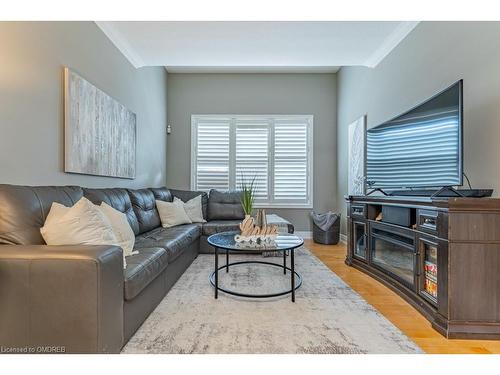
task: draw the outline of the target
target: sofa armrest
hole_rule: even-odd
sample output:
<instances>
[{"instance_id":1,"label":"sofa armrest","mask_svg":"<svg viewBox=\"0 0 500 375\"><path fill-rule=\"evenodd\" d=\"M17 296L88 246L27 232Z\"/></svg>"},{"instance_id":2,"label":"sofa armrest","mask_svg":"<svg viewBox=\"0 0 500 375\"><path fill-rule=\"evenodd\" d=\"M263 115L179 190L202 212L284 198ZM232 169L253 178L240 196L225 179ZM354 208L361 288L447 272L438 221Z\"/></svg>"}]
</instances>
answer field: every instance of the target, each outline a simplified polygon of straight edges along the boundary
<instances>
[{"instance_id":1,"label":"sofa armrest","mask_svg":"<svg viewBox=\"0 0 500 375\"><path fill-rule=\"evenodd\" d=\"M121 248L114 246L92 246L0 245L0 342L3 352L29 352L115 353L120 351L123 343L123 258Z\"/></svg>"}]
</instances>

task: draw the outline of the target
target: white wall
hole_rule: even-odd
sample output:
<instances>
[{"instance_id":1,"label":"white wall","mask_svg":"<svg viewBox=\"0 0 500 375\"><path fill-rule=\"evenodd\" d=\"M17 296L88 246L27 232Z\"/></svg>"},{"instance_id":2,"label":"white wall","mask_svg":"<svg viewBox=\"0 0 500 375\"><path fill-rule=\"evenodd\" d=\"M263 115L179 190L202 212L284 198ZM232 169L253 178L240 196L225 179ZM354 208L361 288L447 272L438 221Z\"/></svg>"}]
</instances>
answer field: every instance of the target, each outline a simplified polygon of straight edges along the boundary
<instances>
[{"instance_id":1,"label":"white wall","mask_svg":"<svg viewBox=\"0 0 500 375\"><path fill-rule=\"evenodd\" d=\"M190 146L191 114L314 114L314 209L321 211L331 210L335 207L336 187L335 180L336 168L336 74L168 74L168 120L173 132L168 138L167 171L167 187L190 189ZM292 221L297 231L310 231L309 209L268 209Z\"/></svg>"},{"instance_id":2,"label":"white wall","mask_svg":"<svg viewBox=\"0 0 500 375\"><path fill-rule=\"evenodd\" d=\"M135 187L158 186L165 184L166 159L166 70L160 67L135 69L93 22L0 22L0 183L35 185L58 185L71 184L92 187ZM137 157L136 180L131 180L64 173L63 146L64 142L63 125L63 66L68 66L137 114Z\"/></svg>"},{"instance_id":3,"label":"white wall","mask_svg":"<svg viewBox=\"0 0 500 375\"><path fill-rule=\"evenodd\" d=\"M498 46L500 38L500 22L422 22L375 68L351 67L341 69L338 75L338 159L337 198L338 208L345 215L344 196L347 192L347 125L366 113L369 127L375 126L407 110L460 79L464 79L464 168L474 188L494 188L497 198L500 192L500 169L498 165L500 158L500 50ZM345 219L342 230L345 234Z\"/></svg>"}]
</instances>

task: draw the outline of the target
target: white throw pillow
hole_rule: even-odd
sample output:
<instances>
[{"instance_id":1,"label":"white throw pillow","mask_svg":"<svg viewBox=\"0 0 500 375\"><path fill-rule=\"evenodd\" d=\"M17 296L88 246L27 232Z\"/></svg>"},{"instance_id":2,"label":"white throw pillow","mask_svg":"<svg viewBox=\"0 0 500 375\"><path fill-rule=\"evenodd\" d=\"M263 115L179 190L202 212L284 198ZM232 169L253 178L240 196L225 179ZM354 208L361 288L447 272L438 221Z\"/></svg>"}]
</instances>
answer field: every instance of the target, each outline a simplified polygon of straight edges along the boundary
<instances>
[{"instance_id":1,"label":"white throw pillow","mask_svg":"<svg viewBox=\"0 0 500 375\"><path fill-rule=\"evenodd\" d=\"M44 226L40 230L43 238L48 245L111 245L117 243L117 239L109 222L103 213L87 199L82 197L75 205L69 208L55 203L52 206Z\"/></svg>"},{"instance_id":2,"label":"white throw pillow","mask_svg":"<svg viewBox=\"0 0 500 375\"><path fill-rule=\"evenodd\" d=\"M174 202L178 201L182 203L185 211L188 216L193 223L202 223L207 221L203 218L202 203L202 198L200 194L192 199L186 202L184 202L178 198L174 196Z\"/></svg>"},{"instance_id":3,"label":"white throw pillow","mask_svg":"<svg viewBox=\"0 0 500 375\"><path fill-rule=\"evenodd\" d=\"M44 226L48 226L46 225L51 225L61 218L70 208L56 202L52 202L51 208L45 220ZM43 237L43 232L42 235Z\"/></svg>"},{"instance_id":4,"label":"white throw pillow","mask_svg":"<svg viewBox=\"0 0 500 375\"><path fill-rule=\"evenodd\" d=\"M102 211L83 196L73 207L66 207L57 203L53 203L44 225L40 230L41 234L47 245L114 245L119 246L117 237L114 233L110 222ZM124 251L123 263L126 268L125 252Z\"/></svg>"},{"instance_id":5,"label":"white throw pillow","mask_svg":"<svg viewBox=\"0 0 500 375\"><path fill-rule=\"evenodd\" d=\"M134 253L133 249L135 241L135 236L133 231L129 223L125 214L117 210L106 203L102 202L100 206L97 206L101 211L107 218L110 223L114 233L117 239L116 245L121 247L123 250L124 256L128 256L139 253L136 250Z\"/></svg>"},{"instance_id":6,"label":"white throw pillow","mask_svg":"<svg viewBox=\"0 0 500 375\"><path fill-rule=\"evenodd\" d=\"M173 227L173 226L190 223L192 222L184 209L184 206L182 200L180 203L175 201L173 202L168 202L156 200L156 204L159 214L162 225L165 228Z\"/></svg>"}]
</instances>

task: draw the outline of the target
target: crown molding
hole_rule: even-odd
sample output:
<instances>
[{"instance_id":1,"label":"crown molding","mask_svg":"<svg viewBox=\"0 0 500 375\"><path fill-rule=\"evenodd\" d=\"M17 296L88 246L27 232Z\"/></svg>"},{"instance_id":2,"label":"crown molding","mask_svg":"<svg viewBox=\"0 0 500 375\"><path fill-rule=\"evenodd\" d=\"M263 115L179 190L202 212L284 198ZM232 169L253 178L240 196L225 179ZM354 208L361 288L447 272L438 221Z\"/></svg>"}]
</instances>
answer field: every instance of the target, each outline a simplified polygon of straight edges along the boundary
<instances>
[{"instance_id":1,"label":"crown molding","mask_svg":"<svg viewBox=\"0 0 500 375\"><path fill-rule=\"evenodd\" d=\"M179 72L220 72L224 71L231 72L245 72L270 72L282 70L284 72L315 72L319 73L334 72L338 70L338 67L196 67L194 66L188 67L166 66L167 71L174 73ZM362 65L372 68L376 67L419 23L418 21L404 21L388 36L387 36L381 44L369 57ZM112 22L106 21L95 21L95 23L135 68L139 68L146 65L140 56L134 49L124 36L115 28Z\"/></svg>"},{"instance_id":2,"label":"crown molding","mask_svg":"<svg viewBox=\"0 0 500 375\"><path fill-rule=\"evenodd\" d=\"M165 68L168 73L217 73L215 74L233 73L237 74L244 73L255 73L259 74L270 73L291 73L295 74L308 73L337 73L340 67L330 66L166 66Z\"/></svg>"},{"instance_id":3,"label":"crown molding","mask_svg":"<svg viewBox=\"0 0 500 375\"><path fill-rule=\"evenodd\" d=\"M399 43L419 24L419 21L404 21L388 36L385 39L382 43L370 56L365 62L364 65L368 67L373 68L377 66Z\"/></svg>"},{"instance_id":4,"label":"crown molding","mask_svg":"<svg viewBox=\"0 0 500 375\"><path fill-rule=\"evenodd\" d=\"M131 46L121 33L114 28L111 22L103 21L95 21L96 24L111 41L127 59L135 68L139 68L145 66L145 65L142 59L139 55Z\"/></svg>"}]
</instances>

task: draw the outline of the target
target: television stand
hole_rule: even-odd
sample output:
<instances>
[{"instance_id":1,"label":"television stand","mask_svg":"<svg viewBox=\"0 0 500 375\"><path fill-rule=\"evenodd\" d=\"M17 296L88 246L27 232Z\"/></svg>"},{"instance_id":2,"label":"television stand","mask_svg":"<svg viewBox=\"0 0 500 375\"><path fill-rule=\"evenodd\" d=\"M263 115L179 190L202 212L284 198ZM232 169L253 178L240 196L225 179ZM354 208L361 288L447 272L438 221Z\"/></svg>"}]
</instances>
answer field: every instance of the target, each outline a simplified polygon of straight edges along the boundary
<instances>
[{"instance_id":1,"label":"television stand","mask_svg":"<svg viewBox=\"0 0 500 375\"><path fill-rule=\"evenodd\" d=\"M462 193L451 186L444 186L430 196L432 198L438 197L442 194L440 193L449 192L456 195L454 196L460 197L464 197L464 195Z\"/></svg>"},{"instance_id":2,"label":"television stand","mask_svg":"<svg viewBox=\"0 0 500 375\"><path fill-rule=\"evenodd\" d=\"M346 264L366 273L397 293L425 317L439 333L448 338L471 339L491 339L500 340L500 228L500 199L489 198L445 197L434 199L427 197L404 197L373 195L369 196L347 196L347 249Z\"/></svg>"},{"instance_id":3,"label":"television stand","mask_svg":"<svg viewBox=\"0 0 500 375\"><path fill-rule=\"evenodd\" d=\"M386 193L385 191L380 188L374 188L365 195L368 196L372 194L377 191L381 193L385 196L389 196L391 194Z\"/></svg>"}]
</instances>

